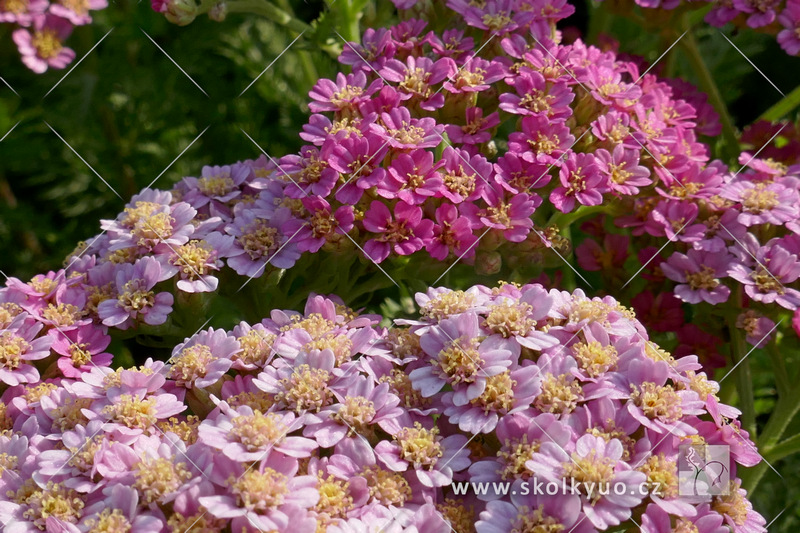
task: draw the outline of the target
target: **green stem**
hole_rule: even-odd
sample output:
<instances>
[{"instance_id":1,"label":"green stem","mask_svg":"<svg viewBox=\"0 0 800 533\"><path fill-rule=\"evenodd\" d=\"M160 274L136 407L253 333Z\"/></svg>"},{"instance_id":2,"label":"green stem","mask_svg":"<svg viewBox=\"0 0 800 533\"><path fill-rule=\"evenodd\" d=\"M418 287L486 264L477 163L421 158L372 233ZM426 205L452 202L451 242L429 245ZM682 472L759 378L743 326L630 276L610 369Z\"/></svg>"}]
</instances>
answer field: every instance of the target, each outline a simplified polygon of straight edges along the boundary
<instances>
[{"instance_id":1,"label":"green stem","mask_svg":"<svg viewBox=\"0 0 800 533\"><path fill-rule=\"evenodd\" d=\"M349 42L361 43L361 39L360 24L361 12L355 9L353 0L339 0L338 3L344 24L343 29L343 37Z\"/></svg>"},{"instance_id":2,"label":"green stem","mask_svg":"<svg viewBox=\"0 0 800 533\"><path fill-rule=\"evenodd\" d=\"M767 347L767 350L771 360L776 381L776 386L779 397L785 397L789 392L791 387L787 370L785 364L784 356L778 352L777 341L771 341Z\"/></svg>"},{"instance_id":3,"label":"green stem","mask_svg":"<svg viewBox=\"0 0 800 533\"><path fill-rule=\"evenodd\" d=\"M758 441L762 454L770 455L773 449L777 447L777 443L792 420L800 410L800 385L792 389L786 396L780 397L777 404ZM741 476L743 481L742 485L750 494L756 488L769 467L767 461L763 461L754 467L743 470Z\"/></svg>"},{"instance_id":4,"label":"green stem","mask_svg":"<svg viewBox=\"0 0 800 533\"><path fill-rule=\"evenodd\" d=\"M736 327L736 319L735 315L728 315L728 327L731 339L731 349L732 361L735 367L737 388L742 412L742 425L754 441L756 437L756 429L753 384L750 366L747 358L746 345L743 331ZM736 291L734 299L734 309L741 309L742 303L741 285Z\"/></svg>"},{"instance_id":5,"label":"green stem","mask_svg":"<svg viewBox=\"0 0 800 533\"><path fill-rule=\"evenodd\" d=\"M800 86L798 86L778 102L772 106L760 116L758 120L766 120L772 122L774 122L784 117L795 109L800 105Z\"/></svg>"},{"instance_id":6,"label":"green stem","mask_svg":"<svg viewBox=\"0 0 800 533\"><path fill-rule=\"evenodd\" d=\"M574 291L577 287L576 275L573 269L568 266L563 270L563 279L565 290ZM567 225L566 227L562 228L560 232L562 236L570 242L570 253L565 259L571 266L573 262L574 249L570 226Z\"/></svg>"},{"instance_id":7,"label":"green stem","mask_svg":"<svg viewBox=\"0 0 800 533\"><path fill-rule=\"evenodd\" d=\"M679 42L679 46L685 52L687 60L698 77L701 89L707 93L710 102L719 115L722 126L722 134L723 140L722 151L725 158L729 161L736 161L740 151L736 132L733 121L712 75L704 61L693 33L690 29Z\"/></svg>"},{"instance_id":8,"label":"green stem","mask_svg":"<svg viewBox=\"0 0 800 533\"><path fill-rule=\"evenodd\" d=\"M800 434L797 434L772 447L768 452L764 454L766 459L771 463L775 462L794 453L800 452Z\"/></svg>"},{"instance_id":9,"label":"green stem","mask_svg":"<svg viewBox=\"0 0 800 533\"><path fill-rule=\"evenodd\" d=\"M300 33L311 30L311 26L300 20L266 0L236 0L228 3L228 11L231 13L251 13L263 16L271 20L276 23L286 27L295 32Z\"/></svg>"},{"instance_id":10,"label":"green stem","mask_svg":"<svg viewBox=\"0 0 800 533\"><path fill-rule=\"evenodd\" d=\"M613 210L613 204L607 204L592 206L581 206L577 209L569 213L564 213L558 212L554 213L545 225L547 227L554 225L558 226L562 230L579 220L595 214L608 213Z\"/></svg>"}]
</instances>

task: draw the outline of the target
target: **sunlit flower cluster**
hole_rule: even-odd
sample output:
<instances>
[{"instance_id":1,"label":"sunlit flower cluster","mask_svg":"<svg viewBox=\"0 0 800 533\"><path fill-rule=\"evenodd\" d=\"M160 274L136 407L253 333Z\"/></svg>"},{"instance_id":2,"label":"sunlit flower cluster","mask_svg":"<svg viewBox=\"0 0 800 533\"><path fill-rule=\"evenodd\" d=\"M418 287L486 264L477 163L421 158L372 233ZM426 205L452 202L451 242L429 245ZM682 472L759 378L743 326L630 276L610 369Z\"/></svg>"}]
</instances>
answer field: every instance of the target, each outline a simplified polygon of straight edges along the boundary
<instances>
[{"instance_id":1,"label":"sunlit flower cluster","mask_svg":"<svg viewBox=\"0 0 800 533\"><path fill-rule=\"evenodd\" d=\"M691 499L680 494L677 461L684 444L728 444L734 463L753 466L761 459L736 417L739 411L718 401L718 385L706 377L694 356L675 358L654 344L631 311L609 297L601 299L532 285L502 284L495 289L477 285L463 292L440 288L417 294L419 318L379 327L380 315L361 314L334 297L310 296L303 312L274 310L267 319L252 325L243 322L230 331L208 327L177 345L166 363L149 359L139 366L112 369L104 351L108 342L89 333L91 324L77 322L62 333L54 325L37 338L43 326L34 309L20 311L3 332L3 379L9 386L0 400L0 457L2 461L0 519L8 532L193 531L291 531L297 533L375 531L459 532L530 531L604 531L620 524L641 524L647 533L666 531L670 523L702 533L764 531L764 520L750 506L732 469L728 495ZM493 493L460 495L453 484L507 482L515 487L536 477L552 483L568 478L603 484L659 488L635 495L577 494L510 496ZM66 377L34 374L34 366L58 365L64 356L53 348L62 336L74 340L71 358L87 353L87 363ZM64 283L44 277L37 288L68 292ZM31 293L15 298L22 307L43 295Z\"/></svg>"}]
</instances>

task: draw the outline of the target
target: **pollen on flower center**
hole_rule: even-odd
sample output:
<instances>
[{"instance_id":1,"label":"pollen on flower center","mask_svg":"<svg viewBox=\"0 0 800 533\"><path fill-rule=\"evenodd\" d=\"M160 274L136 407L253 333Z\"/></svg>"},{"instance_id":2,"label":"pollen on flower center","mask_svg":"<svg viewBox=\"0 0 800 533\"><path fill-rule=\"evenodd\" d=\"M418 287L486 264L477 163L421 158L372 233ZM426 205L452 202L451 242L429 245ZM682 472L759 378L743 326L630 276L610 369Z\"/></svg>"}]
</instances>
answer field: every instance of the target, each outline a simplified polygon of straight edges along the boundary
<instances>
[{"instance_id":1,"label":"pollen on flower center","mask_svg":"<svg viewBox=\"0 0 800 533\"><path fill-rule=\"evenodd\" d=\"M332 475L326 478L319 471L317 488L320 498L314 509L320 516L324 522L330 523L337 518L345 518L347 514L354 506L353 498L349 494L349 482L335 479Z\"/></svg>"},{"instance_id":2,"label":"pollen on flower center","mask_svg":"<svg viewBox=\"0 0 800 533\"><path fill-rule=\"evenodd\" d=\"M528 435L524 433L520 439L506 440L502 448L496 453L505 467L498 471L503 480L528 479L533 474L524 464L531 459L532 454L538 451L540 446L540 442L528 442Z\"/></svg>"},{"instance_id":3,"label":"pollen on flower center","mask_svg":"<svg viewBox=\"0 0 800 533\"><path fill-rule=\"evenodd\" d=\"M375 415L374 403L366 398L359 396L349 397L348 395L338 411L332 415L332 419L349 427L351 433L355 432L360 433L367 428Z\"/></svg>"},{"instance_id":4,"label":"pollen on flower center","mask_svg":"<svg viewBox=\"0 0 800 533\"><path fill-rule=\"evenodd\" d=\"M714 511L731 518L736 525L744 525L747 519L748 511L747 500L739 491L741 481L737 480L730 482L729 493L719 495L714 497L711 506Z\"/></svg>"},{"instance_id":5,"label":"pollen on flower center","mask_svg":"<svg viewBox=\"0 0 800 533\"><path fill-rule=\"evenodd\" d=\"M679 420L682 416L682 402L680 397L671 385L659 386L652 382L645 382L639 387L631 385L632 390L631 397L635 405L641 408L645 416L651 419L658 419L665 422L673 422Z\"/></svg>"},{"instance_id":6,"label":"pollen on flower center","mask_svg":"<svg viewBox=\"0 0 800 533\"><path fill-rule=\"evenodd\" d=\"M312 368L308 364L298 365L290 377L281 379L280 383L286 392L276 393L276 402L282 402L289 408L299 413L309 410L316 412L332 402L333 396L328 386L330 374L327 370Z\"/></svg>"},{"instance_id":7,"label":"pollen on flower center","mask_svg":"<svg viewBox=\"0 0 800 533\"><path fill-rule=\"evenodd\" d=\"M180 353L171 359L172 363L168 375L170 378L174 379L180 383L188 383L205 376L208 370L208 366L216 359L212 353L209 346L202 344L197 344L192 346L182 349Z\"/></svg>"},{"instance_id":8,"label":"pollen on flower center","mask_svg":"<svg viewBox=\"0 0 800 533\"><path fill-rule=\"evenodd\" d=\"M256 451L263 448L268 445L273 445L279 442L286 434L288 428L281 421L281 416L273 413L264 414L257 410L251 415L242 415L234 417L231 421L233 427L230 431L233 436L250 452Z\"/></svg>"},{"instance_id":9,"label":"pollen on flower center","mask_svg":"<svg viewBox=\"0 0 800 533\"><path fill-rule=\"evenodd\" d=\"M277 336L274 334L252 329L244 335L238 338L242 351L233 355L233 359L242 361L245 364L254 364L261 367L265 366L271 354L273 344Z\"/></svg>"},{"instance_id":10,"label":"pollen on flower center","mask_svg":"<svg viewBox=\"0 0 800 533\"><path fill-rule=\"evenodd\" d=\"M562 414L571 413L582 399L582 389L580 383L569 374L563 374L556 376L548 372L544 377L541 384L541 392L536 398L534 402L534 406L541 411L557 414Z\"/></svg>"},{"instance_id":11,"label":"pollen on flower center","mask_svg":"<svg viewBox=\"0 0 800 533\"><path fill-rule=\"evenodd\" d=\"M310 223L312 234L314 238L322 238L331 234L338 225L336 219L328 211L320 210L314 212L310 219Z\"/></svg>"},{"instance_id":12,"label":"pollen on flower center","mask_svg":"<svg viewBox=\"0 0 800 533\"><path fill-rule=\"evenodd\" d=\"M146 289L145 281L141 279L134 279L125 283L122 293L118 297L118 305L127 312L139 312L155 305L155 297L154 292Z\"/></svg>"},{"instance_id":13,"label":"pollen on flower center","mask_svg":"<svg viewBox=\"0 0 800 533\"><path fill-rule=\"evenodd\" d=\"M287 476L270 468L265 468L263 472L256 470L249 470L238 479L231 478L229 482L232 491L237 497L238 505L252 511L264 513L281 505L289 492Z\"/></svg>"},{"instance_id":14,"label":"pollen on flower center","mask_svg":"<svg viewBox=\"0 0 800 533\"><path fill-rule=\"evenodd\" d=\"M554 517L545 515L543 504L536 509L531 511L527 506L522 506L518 508L519 513L509 533L559 533L567 530L559 519Z\"/></svg>"},{"instance_id":15,"label":"pollen on flower center","mask_svg":"<svg viewBox=\"0 0 800 533\"><path fill-rule=\"evenodd\" d=\"M156 411L156 398L153 397L141 399L136 396L128 394L123 394L113 404L103 407L103 413L111 417L114 421L130 428L145 429L150 427L157 422Z\"/></svg>"},{"instance_id":16,"label":"pollen on flower center","mask_svg":"<svg viewBox=\"0 0 800 533\"><path fill-rule=\"evenodd\" d=\"M533 151L537 153L550 154L556 150L560 145L560 140L557 135L548 136L538 132L536 139L528 139L528 144Z\"/></svg>"},{"instance_id":17,"label":"pollen on flower center","mask_svg":"<svg viewBox=\"0 0 800 533\"><path fill-rule=\"evenodd\" d=\"M68 463L69 466L77 469L83 472L87 472L91 470L94 464L94 459L95 455L99 449L101 443L105 437L104 435L99 435L86 440L81 448L70 447L69 450L72 455Z\"/></svg>"},{"instance_id":18,"label":"pollen on flower center","mask_svg":"<svg viewBox=\"0 0 800 533\"><path fill-rule=\"evenodd\" d=\"M78 493L59 483L48 482L45 489L36 487L24 500L29 508L21 515L26 519L31 520L35 526L44 531L47 517L52 517L71 524L76 524L81 517L84 506L83 500Z\"/></svg>"},{"instance_id":19,"label":"pollen on flower center","mask_svg":"<svg viewBox=\"0 0 800 533\"><path fill-rule=\"evenodd\" d=\"M95 518L86 520L86 526L90 528L88 533L126 533L130 532L132 528L131 524L120 509L110 509L106 508Z\"/></svg>"},{"instance_id":20,"label":"pollen on flower center","mask_svg":"<svg viewBox=\"0 0 800 533\"><path fill-rule=\"evenodd\" d=\"M649 456L643 465L638 468L637 470L647 475L647 481L650 487L658 487L660 493L665 498L670 498L675 497L678 493L678 474L676 461L672 460L666 458L662 452L661 454Z\"/></svg>"},{"instance_id":21,"label":"pollen on flower center","mask_svg":"<svg viewBox=\"0 0 800 533\"><path fill-rule=\"evenodd\" d=\"M489 30L493 31L497 31L502 29L506 27L512 23L512 19L506 15L501 13L492 15L487 13L483 15L482 20L483 24L486 25Z\"/></svg>"},{"instance_id":22,"label":"pollen on flower center","mask_svg":"<svg viewBox=\"0 0 800 533\"><path fill-rule=\"evenodd\" d=\"M419 422L415 422L415 427L405 427L393 437L399 444L401 449L400 454L401 458L411 463L415 466L424 466L432 469L440 458L443 456L443 451L438 437L439 429L435 427L429 430L423 428Z\"/></svg>"},{"instance_id":23,"label":"pollen on flower center","mask_svg":"<svg viewBox=\"0 0 800 533\"><path fill-rule=\"evenodd\" d=\"M17 468L19 457L14 455L10 455L7 453L0 453L0 475L7 470L13 471Z\"/></svg>"},{"instance_id":24,"label":"pollen on flower center","mask_svg":"<svg viewBox=\"0 0 800 533\"><path fill-rule=\"evenodd\" d=\"M750 276L754 281L760 292L765 293L769 293L774 292L782 295L785 291L783 286L763 265L758 265L755 270L750 273Z\"/></svg>"},{"instance_id":25,"label":"pollen on flower center","mask_svg":"<svg viewBox=\"0 0 800 533\"><path fill-rule=\"evenodd\" d=\"M548 94L544 91L540 90L532 90L524 95L521 99L519 106L537 113L550 111L551 107L551 102L556 98L552 95Z\"/></svg>"},{"instance_id":26,"label":"pollen on flower center","mask_svg":"<svg viewBox=\"0 0 800 533\"><path fill-rule=\"evenodd\" d=\"M618 359L618 353L615 347L611 345L604 346L599 342L593 341L589 343L579 342L572 346L573 356L584 371L591 377L597 377L613 368L616 364Z\"/></svg>"},{"instance_id":27,"label":"pollen on flower center","mask_svg":"<svg viewBox=\"0 0 800 533\"><path fill-rule=\"evenodd\" d=\"M0 334L0 367L12 370L18 369L22 363L22 355L26 353L32 346L22 338L9 330Z\"/></svg>"},{"instance_id":28,"label":"pollen on flower center","mask_svg":"<svg viewBox=\"0 0 800 533\"><path fill-rule=\"evenodd\" d=\"M402 242L410 239L413 233L412 229L406 226L406 220L392 220L386 223L386 230L376 238L381 242L391 242L393 243Z\"/></svg>"},{"instance_id":29,"label":"pollen on flower center","mask_svg":"<svg viewBox=\"0 0 800 533\"><path fill-rule=\"evenodd\" d=\"M236 238L251 259L256 260L268 255L278 249L278 240L279 230L270 226L264 221L257 221L245 228L242 235Z\"/></svg>"},{"instance_id":30,"label":"pollen on flower center","mask_svg":"<svg viewBox=\"0 0 800 533\"><path fill-rule=\"evenodd\" d=\"M754 213L759 213L771 210L780 204L777 192L766 189L767 184L757 184L756 186L745 190L742 195L742 206L748 211Z\"/></svg>"},{"instance_id":31,"label":"pollen on flower center","mask_svg":"<svg viewBox=\"0 0 800 533\"><path fill-rule=\"evenodd\" d=\"M203 240L192 240L187 243L177 248L176 252L170 259L170 263L180 268L183 275L188 278L193 279L207 274L208 270L208 261L214 251L210 244Z\"/></svg>"},{"instance_id":32,"label":"pollen on flower center","mask_svg":"<svg viewBox=\"0 0 800 533\"><path fill-rule=\"evenodd\" d=\"M453 385L461 383L470 383L474 382L484 362L479 351L479 343L477 339L465 339L461 338L453 341L449 341L445 347L439 352L438 358L431 361L432 365L439 366L446 379Z\"/></svg>"},{"instance_id":33,"label":"pollen on flower center","mask_svg":"<svg viewBox=\"0 0 800 533\"><path fill-rule=\"evenodd\" d=\"M365 468L361 473L361 477L367 480L370 497L379 503L385 505L389 505L402 506L407 499L411 498L412 492L407 480L403 477L402 473L385 470L376 465L372 465Z\"/></svg>"},{"instance_id":34,"label":"pollen on flower center","mask_svg":"<svg viewBox=\"0 0 800 533\"><path fill-rule=\"evenodd\" d=\"M388 129L387 131L390 136L404 144L416 145L422 142L425 135L425 131L422 127L416 126L403 122L402 127L398 129Z\"/></svg>"},{"instance_id":35,"label":"pollen on flower center","mask_svg":"<svg viewBox=\"0 0 800 533\"><path fill-rule=\"evenodd\" d=\"M227 521L223 519L218 519L210 515L204 509L195 514L187 516L177 513L170 516L167 522L170 533L217 533L225 528Z\"/></svg>"},{"instance_id":36,"label":"pollen on flower center","mask_svg":"<svg viewBox=\"0 0 800 533\"><path fill-rule=\"evenodd\" d=\"M360 97L364 94L364 88L357 86L347 85L333 94L330 98L330 102L339 108L343 108L349 105L351 101Z\"/></svg>"},{"instance_id":37,"label":"pollen on flower center","mask_svg":"<svg viewBox=\"0 0 800 533\"><path fill-rule=\"evenodd\" d=\"M415 93L425 98L427 98L430 94L431 90L428 85L428 80L431 76L423 69L418 67L408 71L407 72L404 79L399 85L400 87L408 92Z\"/></svg>"},{"instance_id":38,"label":"pollen on flower center","mask_svg":"<svg viewBox=\"0 0 800 533\"><path fill-rule=\"evenodd\" d=\"M514 392L513 388L518 383L511 378L510 372L506 371L486 378L486 387L483 393L478 397L470 401L471 404L482 408L485 414L492 412L506 412L513 408L514 398Z\"/></svg>"},{"instance_id":39,"label":"pollen on flower center","mask_svg":"<svg viewBox=\"0 0 800 533\"><path fill-rule=\"evenodd\" d=\"M451 498L446 498L444 502L436 504L436 507L439 512L450 524L452 530L461 533L475 532L475 511L474 506L465 506L464 503Z\"/></svg>"},{"instance_id":40,"label":"pollen on flower center","mask_svg":"<svg viewBox=\"0 0 800 533\"><path fill-rule=\"evenodd\" d=\"M343 335L328 334L318 339L316 339L304 345L303 350L305 351L330 349L334 354L337 364L341 364L351 359L353 343L349 338Z\"/></svg>"},{"instance_id":41,"label":"pollen on flower center","mask_svg":"<svg viewBox=\"0 0 800 533\"><path fill-rule=\"evenodd\" d=\"M457 171L449 171L444 174L443 179L445 186L452 192L466 198L467 197L474 192L476 185L476 173L468 174L461 165Z\"/></svg>"},{"instance_id":42,"label":"pollen on flower center","mask_svg":"<svg viewBox=\"0 0 800 533\"><path fill-rule=\"evenodd\" d=\"M475 299L473 295L460 290L443 292L437 295L421 307L420 312L423 317L428 317L435 320L440 320L456 314L462 313L470 309L475 303Z\"/></svg>"},{"instance_id":43,"label":"pollen on flower center","mask_svg":"<svg viewBox=\"0 0 800 533\"><path fill-rule=\"evenodd\" d=\"M310 335L312 339L318 339L330 332L335 328L335 324L331 321L326 319L319 313L313 313L304 318L302 316L296 315L291 318L292 323L282 327L280 331L288 331L294 329L303 329Z\"/></svg>"},{"instance_id":44,"label":"pollen on flower center","mask_svg":"<svg viewBox=\"0 0 800 533\"><path fill-rule=\"evenodd\" d=\"M432 401L431 399L422 397L420 392L413 389L413 384L407 373L399 369L392 369L391 374L381 378L380 381L389 383L393 393L399 397L404 407L409 408L426 408Z\"/></svg>"},{"instance_id":45,"label":"pollen on flower center","mask_svg":"<svg viewBox=\"0 0 800 533\"><path fill-rule=\"evenodd\" d=\"M82 343L72 343L69 348L70 358L72 365L77 368L78 367L89 364L91 360L91 353L86 349L88 344Z\"/></svg>"},{"instance_id":46,"label":"pollen on flower center","mask_svg":"<svg viewBox=\"0 0 800 533\"><path fill-rule=\"evenodd\" d=\"M629 461L635 452L636 440L631 437L622 429L618 428L612 418L606 421L607 429L599 427L587 428L586 433L594 436L603 438L606 442L610 442L613 438L619 440L623 446L623 452L620 460Z\"/></svg>"},{"instance_id":47,"label":"pollen on flower center","mask_svg":"<svg viewBox=\"0 0 800 533\"><path fill-rule=\"evenodd\" d=\"M714 269L706 265L703 265L698 272L685 272L685 277L692 290L699 290L703 289L708 290L712 290L719 285L719 281L715 279L716 275Z\"/></svg>"},{"instance_id":48,"label":"pollen on flower center","mask_svg":"<svg viewBox=\"0 0 800 533\"><path fill-rule=\"evenodd\" d=\"M598 457L595 450L591 450L589 454L583 457L573 452L570 460L562 464L564 477L574 479L579 482L586 483L594 483L596 487L600 483L607 483L613 480L614 474L615 461L608 457ZM599 494L595 494L595 498L600 498Z\"/></svg>"},{"instance_id":49,"label":"pollen on flower center","mask_svg":"<svg viewBox=\"0 0 800 533\"><path fill-rule=\"evenodd\" d=\"M136 471L134 485L141 495L143 501L149 504L155 502L163 496L175 492L192 477L184 462L176 462L171 458L158 457L154 459L147 459L138 463L134 467Z\"/></svg>"},{"instance_id":50,"label":"pollen on flower center","mask_svg":"<svg viewBox=\"0 0 800 533\"><path fill-rule=\"evenodd\" d=\"M0 304L0 329L5 329L13 320L17 316L23 312L23 310L19 305L9 302Z\"/></svg>"},{"instance_id":51,"label":"pollen on flower center","mask_svg":"<svg viewBox=\"0 0 800 533\"><path fill-rule=\"evenodd\" d=\"M37 55L41 58L46 60L56 57L61 51L63 47L56 31L50 28L46 28L42 30L34 32L31 42L32 46L36 49Z\"/></svg>"},{"instance_id":52,"label":"pollen on flower center","mask_svg":"<svg viewBox=\"0 0 800 533\"><path fill-rule=\"evenodd\" d=\"M506 338L517 335L524 336L536 325L536 321L528 317L532 309L531 305L524 303L514 303L506 302L499 304L490 306L488 313L484 322L484 326L499 334Z\"/></svg>"},{"instance_id":53,"label":"pollen on flower center","mask_svg":"<svg viewBox=\"0 0 800 533\"><path fill-rule=\"evenodd\" d=\"M13 14L20 14L26 12L28 9L28 0L0 0L0 11L5 12L9 12Z\"/></svg>"},{"instance_id":54,"label":"pollen on flower center","mask_svg":"<svg viewBox=\"0 0 800 533\"><path fill-rule=\"evenodd\" d=\"M198 188L205 196L215 196L219 197L224 196L230 192L235 188L235 183L230 177L230 172L223 172L218 175L200 178L198 181Z\"/></svg>"},{"instance_id":55,"label":"pollen on flower center","mask_svg":"<svg viewBox=\"0 0 800 533\"><path fill-rule=\"evenodd\" d=\"M692 522L686 519L682 518L678 518L675 525L673 529L673 533L700 533L698 527Z\"/></svg>"},{"instance_id":56,"label":"pollen on flower center","mask_svg":"<svg viewBox=\"0 0 800 533\"><path fill-rule=\"evenodd\" d=\"M81 318L82 312L76 305L61 303L55 305L51 303L42 310L42 317L51 322L59 326L68 326L72 325Z\"/></svg>"},{"instance_id":57,"label":"pollen on flower center","mask_svg":"<svg viewBox=\"0 0 800 533\"><path fill-rule=\"evenodd\" d=\"M89 408L94 401L89 398L68 398L49 413L52 418L52 428L57 429L62 432L73 429L79 424L85 424L88 420L82 411Z\"/></svg>"},{"instance_id":58,"label":"pollen on flower center","mask_svg":"<svg viewBox=\"0 0 800 533\"><path fill-rule=\"evenodd\" d=\"M629 179L634 174L624 168L628 165L626 163L622 163L618 164L609 163L608 166L612 181L617 184L623 184Z\"/></svg>"}]
</instances>

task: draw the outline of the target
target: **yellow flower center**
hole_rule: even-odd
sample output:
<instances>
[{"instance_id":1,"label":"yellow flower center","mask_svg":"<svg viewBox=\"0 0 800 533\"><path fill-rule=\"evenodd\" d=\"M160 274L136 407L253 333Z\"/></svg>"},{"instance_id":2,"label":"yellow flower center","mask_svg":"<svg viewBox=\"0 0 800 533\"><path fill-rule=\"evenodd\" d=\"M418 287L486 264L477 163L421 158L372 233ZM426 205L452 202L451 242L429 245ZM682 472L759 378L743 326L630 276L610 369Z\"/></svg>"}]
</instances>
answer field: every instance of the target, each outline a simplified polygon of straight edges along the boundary
<instances>
[{"instance_id":1,"label":"yellow flower center","mask_svg":"<svg viewBox=\"0 0 800 533\"><path fill-rule=\"evenodd\" d=\"M385 470L375 465L366 467L360 475L367 480L367 484L371 498L381 504L388 506L390 505L401 506L412 496L412 491L408 483L401 473Z\"/></svg>"},{"instance_id":2,"label":"yellow flower center","mask_svg":"<svg viewBox=\"0 0 800 533\"><path fill-rule=\"evenodd\" d=\"M716 275L714 269L706 265L703 265L698 272L685 272L685 275L687 282L692 290L699 290L703 289L708 290L713 290L719 285L719 281L715 279Z\"/></svg>"},{"instance_id":3,"label":"yellow flower center","mask_svg":"<svg viewBox=\"0 0 800 533\"><path fill-rule=\"evenodd\" d=\"M236 480L230 479L229 483L232 491L237 497L238 505L252 511L264 513L281 505L289 492L288 483L286 476L270 468L265 468L263 472L251 469Z\"/></svg>"},{"instance_id":4,"label":"yellow flower center","mask_svg":"<svg viewBox=\"0 0 800 533\"><path fill-rule=\"evenodd\" d=\"M171 359L172 364L168 373L168 377L175 380L180 384L190 383L197 379L205 376L208 370L208 366L216 359L212 353L209 346L202 344L198 344L182 349L180 353Z\"/></svg>"},{"instance_id":5,"label":"yellow flower center","mask_svg":"<svg viewBox=\"0 0 800 533\"><path fill-rule=\"evenodd\" d=\"M31 43L36 50L38 56L43 59L47 60L57 56L61 51L63 47L55 29L46 28L42 30L34 32Z\"/></svg>"},{"instance_id":6,"label":"yellow flower center","mask_svg":"<svg viewBox=\"0 0 800 533\"><path fill-rule=\"evenodd\" d=\"M110 416L114 421L123 425L129 428L146 429L155 424L157 420L156 411L156 398L152 397L143 399L137 397L129 394L122 394L116 402L103 408L103 413Z\"/></svg>"},{"instance_id":7,"label":"yellow flower center","mask_svg":"<svg viewBox=\"0 0 800 533\"><path fill-rule=\"evenodd\" d=\"M563 374L556 376L550 373L547 373L541 383L541 392L536 398L533 405L542 412L547 412L557 414L562 414L571 413L582 399L582 389L580 383L569 374Z\"/></svg>"},{"instance_id":8,"label":"yellow flower center","mask_svg":"<svg viewBox=\"0 0 800 533\"><path fill-rule=\"evenodd\" d=\"M328 405L332 402L333 396L328 386L330 378L330 373L323 369L311 368L307 363L297 367L291 376L280 381L285 391L277 394L275 398L277 402L282 402L290 409L298 413L308 410L315 412Z\"/></svg>"},{"instance_id":9,"label":"yellow flower center","mask_svg":"<svg viewBox=\"0 0 800 533\"><path fill-rule=\"evenodd\" d=\"M434 467L439 458L443 456L443 451L438 436L439 430L435 427L430 430L424 429L418 421L413 428L405 427L393 437L399 444L401 449L400 456L405 460L411 463L415 466L424 466L430 469Z\"/></svg>"},{"instance_id":10,"label":"yellow flower center","mask_svg":"<svg viewBox=\"0 0 800 533\"><path fill-rule=\"evenodd\" d=\"M174 462L173 458L158 457L154 459L146 459L135 466L136 472L134 486L140 494L144 503L148 504L156 502L165 495L178 491L183 484L190 480L192 476L183 462Z\"/></svg>"},{"instance_id":11,"label":"yellow flower center","mask_svg":"<svg viewBox=\"0 0 800 533\"><path fill-rule=\"evenodd\" d=\"M572 346L573 355L581 368L591 377L595 378L615 367L618 360L618 353L615 347L611 345L604 346L599 342L593 341L589 343L579 342Z\"/></svg>"},{"instance_id":12,"label":"yellow flower center","mask_svg":"<svg viewBox=\"0 0 800 533\"><path fill-rule=\"evenodd\" d=\"M271 413L264 414L259 411L254 411L253 415L243 415L237 416L231 420L232 425L231 434L250 452L258 451L269 445L274 445L281 441L285 437L288 432L287 426L281 422L281 416L277 414Z\"/></svg>"},{"instance_id":13,"label":"yellow flower center","mask_svg":"<svg viewBox=\"0 0 800 533\"><path fill-rule=\"evenodd\" d=\"M651 382L644 382L641 387L631 385L632 390L631 397L635 405L641 408L645 416L651 419L658 419L664 422L673 422L679 420L682 416L681 398L671 385L659 386Z\"/></svg>"}]
</instances>

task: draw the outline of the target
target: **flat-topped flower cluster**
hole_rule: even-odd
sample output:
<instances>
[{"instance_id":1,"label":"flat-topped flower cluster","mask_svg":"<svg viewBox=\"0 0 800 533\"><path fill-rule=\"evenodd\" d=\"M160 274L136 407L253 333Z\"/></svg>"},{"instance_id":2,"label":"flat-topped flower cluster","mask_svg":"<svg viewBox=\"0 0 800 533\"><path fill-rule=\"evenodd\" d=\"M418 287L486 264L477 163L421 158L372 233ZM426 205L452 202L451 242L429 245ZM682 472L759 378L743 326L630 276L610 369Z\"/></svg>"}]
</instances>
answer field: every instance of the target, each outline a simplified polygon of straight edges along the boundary
<instances>
[{"instance_id":1,"label":"flat-topped flower cluster","mask_svg":"<svg viewBox=\"0 0 800 533\"><path fill-rule=\"evenodd\" d=\"M366 531L469 532L568 530L589 533L636 522L648 533L678 530L708 533L765 531L763 519L751 507L732 468L730 494L695 500L679 495L677 461L682 443L729 445L733 462L751 466L761 459L736 418L739 411L718 401L718 385L706 377L694 356L676 359L655 344L631 312L611 298L596 298L530 285L503 284L494 288L476 286L462 292L439 287L416 295L421 316L379 328L380 316L358 313L334 297L310 296L303 313L277 310L258 324L241 323L230 331L208 327L175 346L168 362L149 360L140 367L109 369L106 341L69 329L58 350L52 337L31 338L44 325L25 310L7 328L18 340L3 343L3 361L10 362L15 346L35 360L50 351L93 352L95 363L69 376L38 379L8 388L2 396L0 455L2 459L0 519L8 532L234 531L353 532ZM509 499L492 493L465 497L453 493L452 482L526 482L535 476L559 483L563 479L626 485L626 496L574 494L513 496ZM661 487L657 494L632 493L641 484Z\"/></svg>"}]
</instances>

